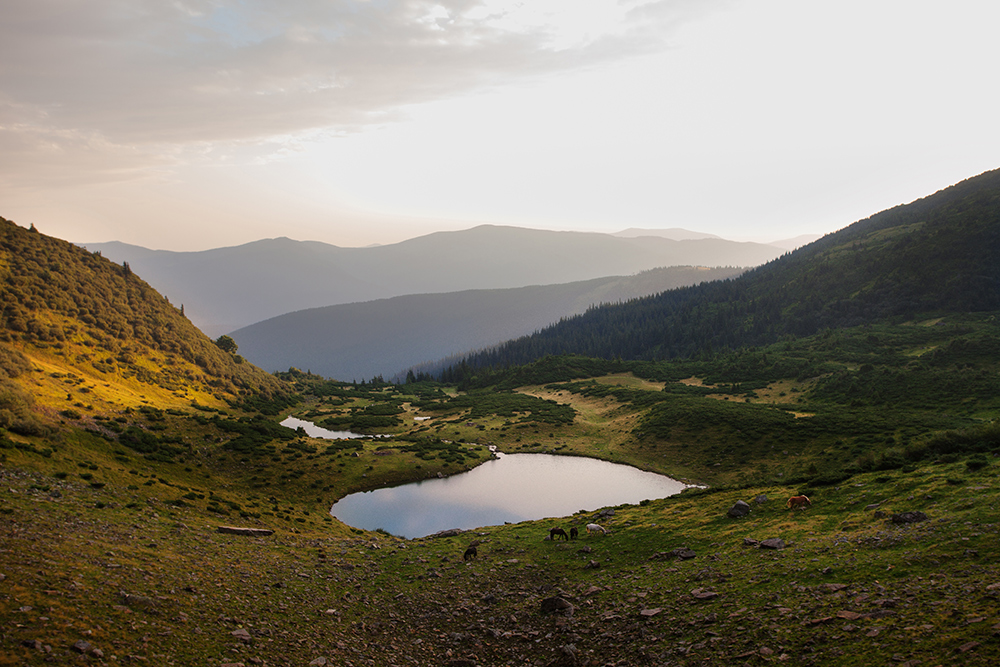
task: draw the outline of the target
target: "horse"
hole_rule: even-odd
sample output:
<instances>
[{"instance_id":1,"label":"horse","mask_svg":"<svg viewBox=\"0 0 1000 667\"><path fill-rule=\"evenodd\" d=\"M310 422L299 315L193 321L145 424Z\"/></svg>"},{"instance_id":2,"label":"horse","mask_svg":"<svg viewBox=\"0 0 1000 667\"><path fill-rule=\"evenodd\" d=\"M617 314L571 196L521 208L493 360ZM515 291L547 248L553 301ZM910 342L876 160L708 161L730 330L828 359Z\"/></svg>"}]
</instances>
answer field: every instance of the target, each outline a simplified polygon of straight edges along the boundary
<instances>
[{"instance_id":1,"label":"horse","mask_svg":"<svg viewBox=\"0 0 1000 667\"><path fill-rule=\"evenodd\" d=\"M463 559L466 561L476 558L478 554L476 546L471 546L464 552Z\"/></svg>"},{"instance_id":2,"label":"horse","mask_svg":"<svg viewBox=\"0 0 1000 667\"><path fill-rule=\"evenodd\" d=\"M573 539L577 539L579 532L576 526L570 528L570 538Z\"/></svg>"},{"instance_id":3,"label":"horse","mask_svg":"<svg viewBox=\"0 0 1000 667\"><path fill-rule=\"evenodd\" d=\"M609 532L607 529L595 523L587 524L586 529L589 534L599 533L604 534L608 534Z\"/></svg>"},{"instance_id":4,"label":"horse","mask_svg":"<svg viewBox=\"0 0 1000 667\"><path fill-rule=\"evenodd\" d=\"M786 509L804 509L811 506L811 501L806 495L797 495L789 498L786 504Z\"/></svg>"},{"instance_id":5,"label":"horse","mask_svg":"<svg viewBox=\"0 0 1000 667\"><path fill-rule=\"evenodd\" d=\"M561 528L555 527L557 528L551 528L549 532L549 536L551 540L554 540L561 536L565 540L569 541L569 537L565 531Z\"/></svg>"}]
</instances>

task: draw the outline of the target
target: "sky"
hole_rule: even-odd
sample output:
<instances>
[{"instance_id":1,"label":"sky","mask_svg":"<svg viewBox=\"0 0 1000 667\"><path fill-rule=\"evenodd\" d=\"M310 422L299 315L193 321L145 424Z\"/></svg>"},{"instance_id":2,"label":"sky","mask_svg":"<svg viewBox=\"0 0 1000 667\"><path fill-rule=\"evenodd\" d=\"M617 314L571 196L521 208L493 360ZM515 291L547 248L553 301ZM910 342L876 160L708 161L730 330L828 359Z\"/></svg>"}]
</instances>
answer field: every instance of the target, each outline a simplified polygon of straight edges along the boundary
<instances>
[{"instance_id":1,"label":"sky","mask_svg":"<svg viewBox=\"0 0 1000 667\"><path fill-rule=\"evenodd\" d=\"M784 0L3 0L0 20L0 216L77 243L118 240L157 249L199 250L282 236L348 246L391 243L437 231L465 229L483 223L544 229L604 232L678 227L739 240L769 241L831 231L1000 165L1000 89L998 85L1000 4L994 0L845 0L833 3Z\"/></svg>"}]
</instances>

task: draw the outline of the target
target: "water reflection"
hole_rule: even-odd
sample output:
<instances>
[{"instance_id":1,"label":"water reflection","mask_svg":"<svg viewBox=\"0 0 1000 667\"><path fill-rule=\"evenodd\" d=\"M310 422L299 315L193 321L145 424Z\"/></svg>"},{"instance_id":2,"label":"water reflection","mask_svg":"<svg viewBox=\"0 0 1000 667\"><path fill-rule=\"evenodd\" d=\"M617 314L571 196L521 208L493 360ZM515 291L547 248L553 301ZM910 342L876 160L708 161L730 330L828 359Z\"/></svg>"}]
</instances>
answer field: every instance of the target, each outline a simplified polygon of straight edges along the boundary
<instances>
[{"instance_id":1,"label":"water reflection","mask_svg":"<svg viewBox=\"0 0 1000 667\"><path fill-rule=\"evenodd\" d=\"M674 495L689 486L676 480L628 466L586 458L540 454L509 454L487 462L465 473L442 479L431 479L396 487L349 495L333 505L330 513L348 525L369 530L383 529L392 534L409 538L418 537L453 528L469 529L489 525L571 515L579 510L588 510Z\"/></svg>"},{"instance_id":2,"label":"water reflection","mask_svg":"<svg viewBox=\"0 0 1000 667\"><path fill-rule=\"evenodd\" d=\"M289 416L279 424L294 429L303 428L308 436L316 438L331 439L349 439L371 437L363 434L360 434L349 431L332 431L317 426L311 422L299 419Z\"/></svg>"}]
</instances>

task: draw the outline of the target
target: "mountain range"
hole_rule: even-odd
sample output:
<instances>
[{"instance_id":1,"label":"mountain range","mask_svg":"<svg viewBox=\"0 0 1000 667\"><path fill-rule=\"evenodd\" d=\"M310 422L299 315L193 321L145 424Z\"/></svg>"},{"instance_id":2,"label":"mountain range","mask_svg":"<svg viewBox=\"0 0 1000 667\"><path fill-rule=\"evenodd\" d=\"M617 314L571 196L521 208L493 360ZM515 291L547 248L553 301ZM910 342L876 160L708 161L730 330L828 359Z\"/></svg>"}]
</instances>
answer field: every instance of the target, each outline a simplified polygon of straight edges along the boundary
<instances>
[{"instance_id":1,"label":"mountain range","mask_svg":"<svg viewBox=\"0 0 1000 667\"><path fill-rule=\"evenodd\" d=\"M597 278L588 281L493 290L472 290L434 294L419 294L302 310L272 318L232 332L241 354L266 371L283 371L295 367L328 377L347 381L373 378L402 379L411 367L458 354L464 354L528 334L599 304L617 303L679 287L732 277L743 272L743 268L669 267L645 271L632 276Z\"/></svg>"},{"instance_id":2,"label":"mountain range","mask_svg":"<svg viewBox=\"0 0 1000 667\"><path fill-rule=\"evenodd\" d=\"M305 309L408 295L559 284L612 276L624 276L666 266L755 266L779 256L785 250L772 245L707 238L675 240L655 235L625 238L599 233L545 231L503 226L484 225L461 231L435 233L394 244L364 248L343 248L323 243L279 238L197 252L152 250L119 242L86 244L86 248L118 263L126 262L175 304L183 304L186 316L208 335L214 337L284 314Z\"/></svg>"}]
</instances>

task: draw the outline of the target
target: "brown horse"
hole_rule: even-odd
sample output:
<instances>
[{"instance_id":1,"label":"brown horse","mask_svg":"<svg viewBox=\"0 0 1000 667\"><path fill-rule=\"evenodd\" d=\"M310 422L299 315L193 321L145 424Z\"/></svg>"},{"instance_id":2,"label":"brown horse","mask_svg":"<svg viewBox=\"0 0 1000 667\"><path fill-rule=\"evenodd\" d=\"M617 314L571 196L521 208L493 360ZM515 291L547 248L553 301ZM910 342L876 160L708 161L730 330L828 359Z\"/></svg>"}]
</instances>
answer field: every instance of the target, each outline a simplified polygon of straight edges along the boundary
<instances>
[{"instance_id":1,"label":"brown horse","mask_svg":"<svg viewBox=\"0 0 1000 667\"><path fill-rule=\"evenodd\" d=\"M471 546L464 552L463 559L466 561L476 558L478 554L476 546Z\"/></svg>"},{"instance_id":2,"label":"brown horse","mask_svg":"<svg viewBox=\"0 0 1000 667\"><path fill-rule=\"evenodd\" d=\"M565 540L569 541L569 537L563 528L551 528L549 532L550 534L549 536L551 540L554 540L561 536Z\"/></svg>"},{"instance_id":3,"label":"brown horse","mask_svg":"<svg viewBox=\"0 0 1000 667\"><path fill-rule=\"evenodd\" d=\"M805 509L811 506L811 501L806 495L797 495L789 498L786 504L786 509Z\"/></svg>"}]
</instances>

